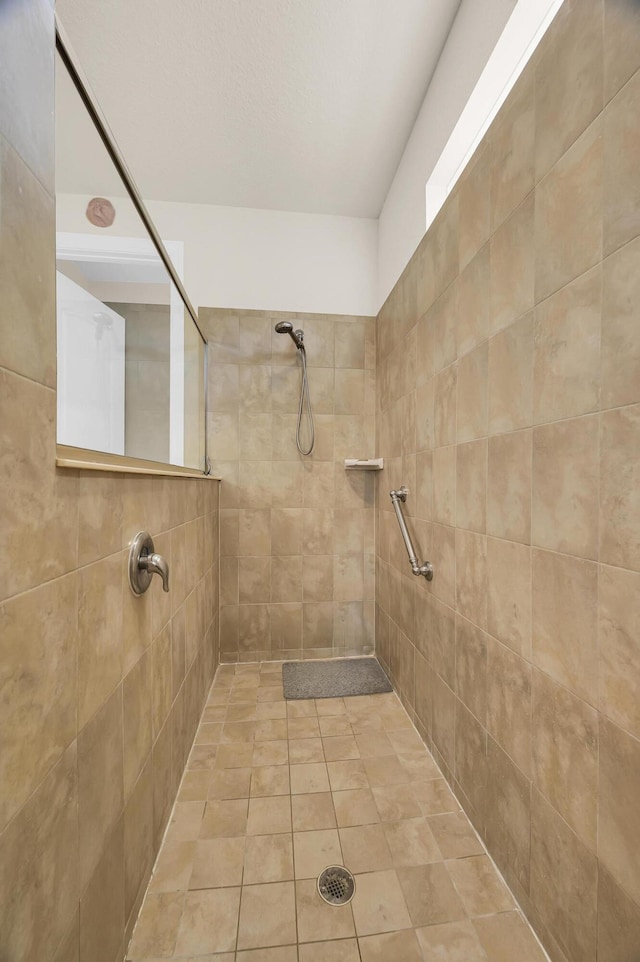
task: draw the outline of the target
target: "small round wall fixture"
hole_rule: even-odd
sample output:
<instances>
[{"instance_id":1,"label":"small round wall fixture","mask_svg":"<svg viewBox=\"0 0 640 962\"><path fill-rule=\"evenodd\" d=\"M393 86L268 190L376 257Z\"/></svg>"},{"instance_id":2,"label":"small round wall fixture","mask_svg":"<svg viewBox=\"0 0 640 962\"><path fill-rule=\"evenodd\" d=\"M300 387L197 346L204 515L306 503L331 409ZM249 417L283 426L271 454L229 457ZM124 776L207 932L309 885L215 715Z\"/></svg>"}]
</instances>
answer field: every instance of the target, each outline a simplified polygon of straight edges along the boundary
<instances>
[{"instance_id":1,"label":"small round wall fixture","mask_svg":"<svg viewBox=\"0 0 640 962\"><path fill-rule=\"evenodd\" d=\"M111 227L115 219L115 209L112 203L108 199L100 197L94 197L89 201L86 211L86 217L93 226L104 228Z\"/></svg>"}]
</instances>

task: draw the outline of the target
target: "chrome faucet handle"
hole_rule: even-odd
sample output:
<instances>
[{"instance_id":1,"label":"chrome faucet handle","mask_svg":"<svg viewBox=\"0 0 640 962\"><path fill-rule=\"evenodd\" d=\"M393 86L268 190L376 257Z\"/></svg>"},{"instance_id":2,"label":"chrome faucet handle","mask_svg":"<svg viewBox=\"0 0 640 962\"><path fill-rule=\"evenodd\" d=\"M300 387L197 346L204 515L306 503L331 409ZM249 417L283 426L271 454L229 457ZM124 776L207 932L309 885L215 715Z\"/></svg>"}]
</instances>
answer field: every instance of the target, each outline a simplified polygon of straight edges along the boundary
<instances>
[{"instance_id":1,"label":"chrome faucet handle","mask_svg":"<svg viewBox=\"0 0 640 962\"><path fill-rule=\"evenodd\" d=\"M154 573L160 575L165 593L169 591L169 565L165 558L155 552L153 540L147 532L141 531L136 535L131 544L129 559L129 579L131 588L134 594L141 595L148 589Z\"/></svg>"},{"instance_id":2,"label":"chrome faucet handle","mask_svg":"<svg viewBox=\"0 0 640 962\"><path fill-rule=\"evenodd\" d=\"M161 576L164 591L169 593L169 567L167 561L160 554L155 553L141 557L138 564L140 568L152 574L155 573Z\"/></svg>"}]
</instances>

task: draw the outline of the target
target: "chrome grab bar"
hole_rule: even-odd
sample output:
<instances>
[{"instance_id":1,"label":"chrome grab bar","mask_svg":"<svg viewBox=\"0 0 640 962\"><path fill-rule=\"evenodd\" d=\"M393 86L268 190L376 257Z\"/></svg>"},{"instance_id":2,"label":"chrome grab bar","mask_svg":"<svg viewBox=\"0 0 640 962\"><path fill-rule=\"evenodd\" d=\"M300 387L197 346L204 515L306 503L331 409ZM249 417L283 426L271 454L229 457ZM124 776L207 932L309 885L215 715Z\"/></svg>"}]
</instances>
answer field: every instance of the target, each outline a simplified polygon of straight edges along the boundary
<instances>
[{"instance_id":1,"label":"chrome grab bar","mask_svg":"<svg viewBox=\"0 0 640 962\"><path fill-rule=\"evenodd\" d=\"M404 517L401 506L406 501L408 490L404 485L399 490L390 490L390 496L409 558L413 574L417 576L422 575L430 582L433 577L433 567L431 563L426 561L421 565L418 559Z\"/></svg>"}]
</instances>

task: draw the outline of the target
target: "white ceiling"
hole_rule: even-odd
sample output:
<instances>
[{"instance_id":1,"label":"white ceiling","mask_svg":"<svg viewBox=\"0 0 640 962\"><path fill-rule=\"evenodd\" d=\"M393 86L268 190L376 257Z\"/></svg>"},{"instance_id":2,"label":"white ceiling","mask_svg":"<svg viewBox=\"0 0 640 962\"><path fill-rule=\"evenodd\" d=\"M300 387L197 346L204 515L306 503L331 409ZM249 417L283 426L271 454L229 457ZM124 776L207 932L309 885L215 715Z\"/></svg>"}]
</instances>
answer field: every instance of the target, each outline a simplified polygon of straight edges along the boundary
<instances>
[{"instance_id":1,"label":"white ceiling","mask_svg":"<svg viewBox=\"0 0 640 962\"><path fill-rule=\"evenodd\" d=\"M461 0L107 0L57 0L56 10L144 197L151 199L377 218ZM58 187L75 193L92 192L77 181L83 165L75 166L73 183L58 183ZM77 143L79 161L83 145Z\"/></svg>"}]
</instances>

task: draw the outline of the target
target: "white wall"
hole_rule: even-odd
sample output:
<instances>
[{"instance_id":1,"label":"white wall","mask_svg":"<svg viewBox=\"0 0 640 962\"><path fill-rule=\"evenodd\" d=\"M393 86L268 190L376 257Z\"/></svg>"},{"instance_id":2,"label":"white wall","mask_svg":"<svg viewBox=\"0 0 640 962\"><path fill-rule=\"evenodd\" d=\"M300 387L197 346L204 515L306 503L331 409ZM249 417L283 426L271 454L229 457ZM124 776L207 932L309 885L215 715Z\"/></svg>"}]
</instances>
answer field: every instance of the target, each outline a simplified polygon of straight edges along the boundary
<instances>
[{"instance_id":1,"label":"white wall","mask_svg":"<svg viewBox=\"0 0 640 962\"><path fill-rule=\"evenodd\" d=\"M387 196L379 218L377 272L377 308L381 307L425 232L425 185L516 4L516 0L463 0L460 7Z\"/></svg>"},{"instance_id":2,"label":"white wall","mask_svg":"<svg viewBox=\"0 0 640 962\"><path fill-rule=\"evenodd\" d=\"M377 220L370 219L151 201L146 204L162 238L184 242L184 284L194 306L221 307L281 311L371 315L376 313ZM89 198L80 195L57 195L57 230L95 232L83 214ZM116 220L109 232L123 236L140 236L140 225L133 211L124 200L117 208Z\"/></svg>"}]
</instances>

